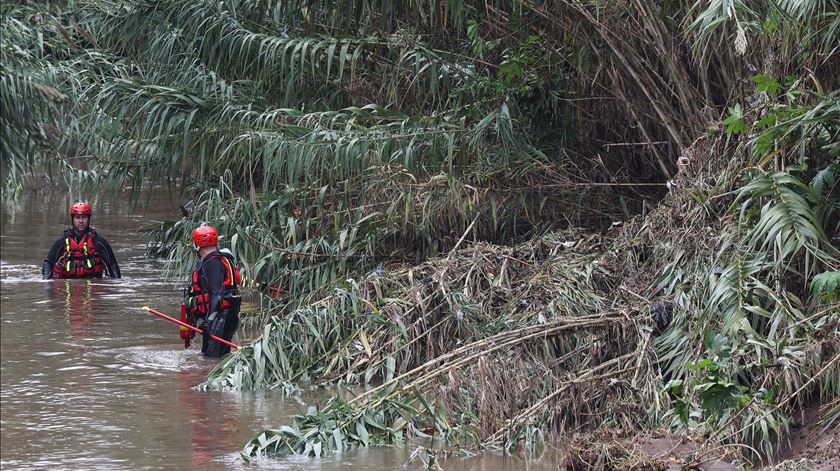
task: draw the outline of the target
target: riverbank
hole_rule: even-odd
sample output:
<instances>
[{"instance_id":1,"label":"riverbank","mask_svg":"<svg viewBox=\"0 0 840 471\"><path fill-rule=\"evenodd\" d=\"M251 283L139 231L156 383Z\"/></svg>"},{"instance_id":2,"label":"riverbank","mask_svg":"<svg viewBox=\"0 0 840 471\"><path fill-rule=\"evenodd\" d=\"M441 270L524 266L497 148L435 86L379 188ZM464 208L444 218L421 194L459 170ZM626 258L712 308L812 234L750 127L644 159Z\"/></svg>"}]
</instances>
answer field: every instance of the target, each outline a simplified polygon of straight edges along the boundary
<instances>
[{"instance_id":1,"label":"riverbank","mask_svg":"<svg viewBox=\"0 0 840 471\"><path fill-rule=\"evenodd\" d=\"M336 397L310 413L296 417L290 428L265 430L245 447L245 455L312 453L318 443L318 453L345 448L399 442L426 429L463 446L531 449L547 434L586 430L623 434L645 431L652 424L668 424L677 432L710 437L710 447L736 450L730 459L742 464L772 459L789 435L795 412L820 395L828 402L837 397L836 377L840 370L840 311L833 285L823 291L817 280L836 269L836 219L819 219L825 200L811 199L813 189L788 172L751 172L745 180L742 161L712 157L727 140L722 137L699 142L704 158L689 162L675 183L675 190L650 212L598 236L581 229L555 232L512 247L477 244L415 266L378 270L360 278L314 290L299 308L271 317L259 342L230 357L208 376L208 387L242 389L287 386L301 377L319 384L362 382L381 376L385 384L360 396ZM836 412L823 410L822 423L829 423ZM798 228L807 226L818 229L804 238ZM785 286L773 285L772 279L787 279Z\"/></svg>"}]
</instances>

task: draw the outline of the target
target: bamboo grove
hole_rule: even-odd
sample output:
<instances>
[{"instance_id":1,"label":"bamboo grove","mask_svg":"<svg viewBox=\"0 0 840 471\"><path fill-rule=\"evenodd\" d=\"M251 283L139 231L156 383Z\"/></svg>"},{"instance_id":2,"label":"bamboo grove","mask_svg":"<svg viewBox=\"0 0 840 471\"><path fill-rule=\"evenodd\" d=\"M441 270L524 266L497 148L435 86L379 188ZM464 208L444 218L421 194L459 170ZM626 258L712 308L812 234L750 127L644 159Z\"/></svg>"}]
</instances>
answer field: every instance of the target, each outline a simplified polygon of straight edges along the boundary
<instances>
[{"instance_id":1,"label":"bamboo grove","mask_svg":"<svg viewBox=\"0 0 840 471\"><path fill-rule=\"evenodd\" d=\"M840 172L839 5L836 0L786 1L718 0L691 2L442 0L436 1L86 0L3 7L0 88L4 196L12 199L38 173L76 189L105 188L139 198L143 189L172 188L184 194L184 218L163 223L154 233L149 253L169 258L175 276L194 264L187 235L198 222L213 222L249 277L263 286L258 309L246 320L261 333L249 345L224 360L209 376L204 388L284 388L291 395L300 384L342 385L335 397L273 430L258 431L242 456L314 454L435 435L451 445L532 449L544 440L617 429L626 434L666 430L703 434L707 447L722 447L745 462L768 461L789 432L795 410L820 402L822 426L835 428L840 414L840 278L838 176ZM361 395L343 386L376 384Z\"/></svg>"}]
</instances>

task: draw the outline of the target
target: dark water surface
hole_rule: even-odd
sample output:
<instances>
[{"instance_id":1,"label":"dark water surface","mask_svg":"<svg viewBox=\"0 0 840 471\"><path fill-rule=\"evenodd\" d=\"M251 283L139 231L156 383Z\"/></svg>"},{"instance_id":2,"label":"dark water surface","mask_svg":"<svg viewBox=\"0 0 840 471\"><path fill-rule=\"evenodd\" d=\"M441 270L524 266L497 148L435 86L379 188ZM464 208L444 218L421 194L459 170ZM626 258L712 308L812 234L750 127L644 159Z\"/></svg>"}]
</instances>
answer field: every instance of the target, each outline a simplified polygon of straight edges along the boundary
<instances>
[{"instance_id":1,"label":"dark water surface","mask_svg":"<svg viewBox=\"0 0 840 471\"><path fill-rule=\"evenodd\" d=\"M305 403L315 400L315 392L283 399L278 392L202 392L194 390L217 361L202 358L196 345L184 351L177 327L140 310L145 304L176 316L181 292L174 283L163 280L163 262L144 257L146 237L138 229L151 226L156 221L178 217L177 204L163 191L145 208L128 209L128 205L94 204L93 226L109 240L119 260L123 278L118 280L41 280L41 263L49 248L68 223L67 210L72 201L61 196L25 195L17 204L4 204L0 235L0 465L4 469L107 470L195 470L254 469L386 470L423 469L422 462L408 462L416 445L356 450L317 459L299 457L265 460L250 466L237 453L259 429L290 423L289 416L305 410ZM535 463L488 453L473 458L444 461L441 465L444 470L472 470L557 469L550 459Z\"/></svg>"}]
</instances>

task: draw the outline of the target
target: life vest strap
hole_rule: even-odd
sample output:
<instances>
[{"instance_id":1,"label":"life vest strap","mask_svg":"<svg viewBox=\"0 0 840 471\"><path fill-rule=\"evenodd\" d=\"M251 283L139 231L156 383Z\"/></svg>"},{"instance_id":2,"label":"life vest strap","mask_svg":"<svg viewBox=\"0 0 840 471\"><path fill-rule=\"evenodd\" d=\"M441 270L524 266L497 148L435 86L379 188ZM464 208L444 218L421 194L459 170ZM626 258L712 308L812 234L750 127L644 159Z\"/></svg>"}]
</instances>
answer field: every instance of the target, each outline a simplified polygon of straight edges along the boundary
<instances>
[{"instance_id":1,"label":"life vest strap","mask_svg":"<svg viewBox=\"0 0 840 471\"><path fill-rule=\"evenodd\" d=\"M94 245L95 241L96 233L92 230L85 233L77 243L74 237L71 241L72 229L68 229L65 233L65 252L54 266L54 276L59 278L72 277L101 276L103 269L103 263Z\"/></svg>"}]
</instances>

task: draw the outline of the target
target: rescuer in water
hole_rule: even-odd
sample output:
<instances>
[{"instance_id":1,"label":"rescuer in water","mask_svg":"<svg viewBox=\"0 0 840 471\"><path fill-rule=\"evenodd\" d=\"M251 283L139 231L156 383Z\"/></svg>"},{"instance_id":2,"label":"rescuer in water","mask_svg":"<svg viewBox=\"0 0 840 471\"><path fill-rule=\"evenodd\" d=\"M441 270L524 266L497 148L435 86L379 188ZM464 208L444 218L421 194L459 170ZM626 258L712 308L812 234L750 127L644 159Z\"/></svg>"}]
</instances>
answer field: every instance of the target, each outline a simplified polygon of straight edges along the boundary
<instances>
[{"instance_id":1,"label":"rescuer in water","mask_svg":"<svg viewBox=\"0 0 840 471\"><path fill-rule=\"evenodd\" d=\"M184 304L182 308L182 321L187 322L203 329L202 353L209 357L220 357L230 352L230 347L210 338L210 333L230 342L238 326L241 301L238 289L241 281L239 269L234 265L233 255L226 249L218 250L218 234L212 226L203 225L195 229L192 234L193 247L198 253L200 259L192 274L191 280L186 292ZM180 334L185 343L185 347L189 347L190 341L195 335L194 331L181 327Z\"/></svg>"},{"instance_id":2,"label":"rescuer in water","mask_svg":"<svg viewBox=\"0 0 840 471\"><path fill-rule=\"evenodd\" d=\"M72 205L70 209L71 227L65 230L63 236L56 240L43 263L42 272L43 279L58 278L88 278L101 277L105 274L112 278L121 278L120 269L113 251L106 239L97 233L90 225L92 212L90 204L80 202Z\"/></svg>"}]
</instances>

